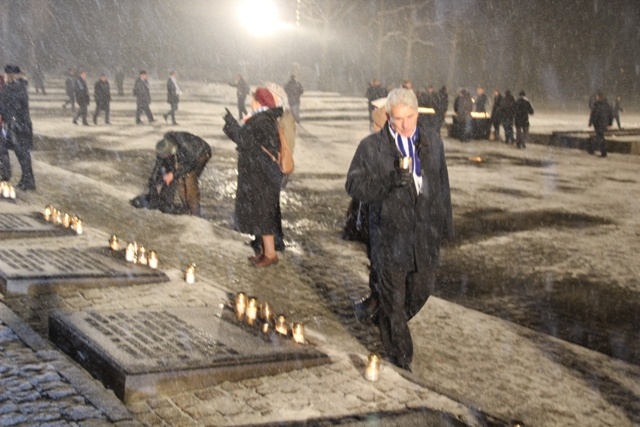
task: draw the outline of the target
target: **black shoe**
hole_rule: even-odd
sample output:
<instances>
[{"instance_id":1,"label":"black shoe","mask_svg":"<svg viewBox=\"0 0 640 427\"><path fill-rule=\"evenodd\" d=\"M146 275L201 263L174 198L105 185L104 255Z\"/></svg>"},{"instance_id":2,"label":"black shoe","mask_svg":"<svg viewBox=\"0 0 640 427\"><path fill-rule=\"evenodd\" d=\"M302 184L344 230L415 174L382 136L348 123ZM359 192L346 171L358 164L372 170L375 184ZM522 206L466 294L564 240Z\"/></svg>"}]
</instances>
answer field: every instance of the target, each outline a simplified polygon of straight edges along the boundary
<instances>
[{"instance_id":1,"label":"black shoe","mask_svg":"<svg viewBox=\"0 0 640 427\"><path fill-rule=\"evenodd\" d=\"M174 121L173 123L172 121L172 125L178 125L178 123Z\"/></svg>"},{"instance_id":2,"label":"black shoe","mask_svg":"<svg viewBox=\"0 0 640 427\"><path fill-rule=\"evenodd\" d=\"M76 121L75 119L71 122L75 125L78 125L77 119Z\"/></svg>"},{"instance_id":3,"label":"black shoe","mask_svg":"<svg viewBox=\"0 0 640 427\"><path fill-rule=\"evenodd\" d=\"M168 124L168 114L163 114L163 117L166 123L167 122Z\"/></svg>"},{"instance_id":4,"label":"black shoe","mask_svg":"<svg viewBox=\"0 0 640 427\"><path fill-rule=\"evenodd\" d=\"M36 188L35 184L30 184L18 183L16 187L18 190L25 191L35 191L36 189Z\"/></svg>"},{"instance_id":5,"label":"black shoe","mask_svg":"<svg viewBox=\"0 0 640 427\"><path fill-rule=\"evenodd\" d=\"M89 123L87 122L83 122L84 127L85 126L89 126Z\"/></svg>"},{"instance_id":6,"label":"black shoe","mask_svg":"<svg viewBox=\"0 0 640 427\"><path fill-rule=\"evenodd\" d=\"M379 300L376 296L371 295L354 303L354 310L356 318L359 322L375 321L377 322L378 313L380 302L379 304Z\"/></svg>"}]
</instances>

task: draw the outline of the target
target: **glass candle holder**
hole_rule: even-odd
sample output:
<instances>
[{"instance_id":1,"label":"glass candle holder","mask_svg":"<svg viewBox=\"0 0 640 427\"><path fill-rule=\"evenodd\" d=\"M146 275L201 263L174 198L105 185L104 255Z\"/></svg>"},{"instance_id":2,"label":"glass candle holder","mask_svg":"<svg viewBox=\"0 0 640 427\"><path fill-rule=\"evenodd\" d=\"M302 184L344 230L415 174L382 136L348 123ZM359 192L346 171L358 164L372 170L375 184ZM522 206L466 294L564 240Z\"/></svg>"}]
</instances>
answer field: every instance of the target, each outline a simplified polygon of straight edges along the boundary
<instances>
[{"instance_id":1,"label":"glass candle holder","mask_svg":"<svg viewBox=\"0 0 640 427\"><path fill-rule=\"evenodd\" d=\"M240 292L236 294L235 301L235 309L237 315L242 316L245 314L247 303L247 297L245 293L241 292Z\"/></svg>"},{"instance_id":2,"label":"glass candle holder","mask_svg":"<svg viewBox=\"0 0 640 427\"><path fill-rule=\"evenodd\" d=\"M266 322L269 322L273 316L273 313L271 307L268 303L265 302L260 305L260 319Z\"/></svg>"},{"instance_id":3,"label":"glass candle holder","mask_svg":"<svg viewBox=\"0 0 640 427\"><path fill-rule=\"evenodd\" d=\"M11 199L15 199L16 197L16 193L15 188L11 185L9 185L9 198Z\"/></svg>"},{"instance_id":4,"label":"glass candle holder","mask_svg":"<svg viewBox=\"0 0 640 427\"><path fill-rule=\"evenodd\" d=\"M303 344L305 343L304 334L304 327L302 323L294 323L292 326L292 335L294 342L298 343Z\"/></svg>"},{"instance_id":5,"label":"glass candle holder","mask_svg":"<svg viewBox=\"0 0 640 427\"><path fill-rule=\"evenodd\" d=\"M271 326L270 323L266 322L264 322L261 329L264 334L268 334L271 330Z\"/></svg>"},{"instance_id":6,"label":"glass candle holder","mask_svg":"<svg viewBox=\"0 0 640 427\"><path fill-rule=\"evenodd\" d=\"M83 228L83 222L80 218L76 217L74 217L73 222L74 227L73 227L76 232L77 235L82 235L84 231Z\"/></svg>"},{"instance_id":7,"label":"glass candle holder","mask_svg":"<svg viewBox=\"0 0 640 427\"><path fill-rule=\"evenodd\" d=\"M63 227L68 228L70 228L71 224L71 217L68 213L64 213L64 214L62 217L62 223Z\"/></svg>"},{"instance_id":8,"label":"glass candle holder","mask_svg":"<svg viewBox=\"0 0 640 427\"><path fill-rule=\"evenodd\" d=\"M196 264L193 263L188 265L185 271L185 280L188 284L192 284L195 283L195 274Z\"/></svg>"},{"instance_id":9,"label":"glass candle holder","mask_svg":"<svg viewBox=\"0 0 640 427\"><path fill-rule=\"evenodd\" d=\"M133 243L129 242L126 247L125 254L125 258L127 262L131 262L134 263L135 261L136 254L135 247Z\"/></svg>"},{"instance_id":10,"label":"glass candle holder","mask_svg":"<svg viewBox=\"0 0 640 427\"><path fill-rule=\"evenodd\" d=\"M158 267L159 261L157 253L153 250L150 250L149 253L148 259L148 263L149 267L153 269L157 269Z\"/></svg>"},{"instance_id":11,"label":"glass candle holder","mask_svg":"<svg viewBox=\"0 0 640 427\"><path fill-rule=\"evenodd\" d=\"M257 298L253 297L249 297L245 313L247 322L249 325L253 325L257 318L258 308L258 303Z\"/></svg>"},{"instance_id":12,"label":"glass candle holder","mask_svg":"<svg viewBox=\"0 0 640 427\"><path fill-rule=\"evenodd\" d=\"M364 377L369 381L375 382L379 380L379 377L381 360L380 356L376 354L371 354L368 356L368 360L366 368Z\"/></svg>"},{"instance_id":13,"label":"glass candle holder","mask_svg":"<svg viewBox=\"0 0 640 427\"><path fill-rule=\"evenodd\" d=\"M53 207L50 205L46 205L43 211L43 216L45 220L45 221L49 222L51 219Z\"/></svg>"},{"instance_id":14,"label":"glass candle holder","mask_svg":"<svg viewBox=\"0 0 640 427\"><path fill-rule=\"evenodd\" d=\"M286 319L284 315L279 315L276 320L275 328L276 332L282 335L287 335L288 333L288 327L286 321Z\"/></svg>"},{"instance_id":15,"label":"glass candle holder","mask_svg":"<svg viewBox=\"0 0 640 427\"><path fill-rule=\"evenodd\" d=\"M146 249L142 246L141 245L138 249L137 256L138 263L142 265L147 265L148 261Z\"/></svg>"},{"instance_id":16,"label":"glass candle holder","mask_svg":"<svg viewBox=\"0 0 640 427\"><path fill-rule=\"evenodd\" d=\"M116 235L112 235L110 239L109 240L109 246L111 250L116 251L120 250L120 243L118 238Z\"/></svg>"}]
</instances>

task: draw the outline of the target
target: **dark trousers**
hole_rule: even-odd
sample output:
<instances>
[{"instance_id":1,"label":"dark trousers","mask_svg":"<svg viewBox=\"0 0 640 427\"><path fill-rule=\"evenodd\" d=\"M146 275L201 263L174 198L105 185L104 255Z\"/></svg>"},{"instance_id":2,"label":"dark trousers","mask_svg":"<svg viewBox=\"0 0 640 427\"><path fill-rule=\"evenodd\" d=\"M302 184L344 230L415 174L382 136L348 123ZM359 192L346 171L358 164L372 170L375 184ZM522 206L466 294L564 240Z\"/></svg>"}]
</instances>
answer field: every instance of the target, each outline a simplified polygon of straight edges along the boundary
<instances>
[{"instance_id":1,"label":"dark trousers","mask_svg":"<svg viewBox=\"0 0 640 427\"><path fill-rule=\"evenodd\" d=\"M435 283L435 270L428 270L420 272L407 272L390 268L379 271L379 280L378 284L380 296L379 326L381 341L388 358L391 362L403 368L409 368L413 355L413 345L408 323L411 318L417 314L427 301Z\"/></svg>"},{"instance_id":2,"label":"dark trousers","mask_svg":"<svg viewBox=\"0 0 640 427\"><path fill-rule=\"evenodd\" d=\"M68 99L64 102L63 107L67 107L66 106L68 103L71 107L72 114L73 113L75 113L75 95L73 94L68 94Z\"/></svg>"},{"instance_id":3,"label":"dark trousers","mask_svg":"<svg viewBox=\"0 0 640 427\"><path fill-rule=\"evenodd\" d=\"M93 116L93 122L97 124L97 118L100 112L103 111L105 112L105 123L108 124L110 123L109 117L110 115L110 105L108 102L107 104L101 105L96 104L96 109Z\"/></svg>"},{"instance_id":4,"label":"dark trousers","mask_svg":"<svg viewBox=\"0 0 640 427\"><path fill-rule=\"evenodd\" d=\"M529 130L529 126L530 125L526 124L521 126L516 125L516 143L518 148L526 148L526 143L528 138Z\"/></svg>"},{"instance_id":5,"label":"dark trousers","mask_svg":"<svg viewBox=\"0 0 640 427\"><path fill-rule=\"evenodd\" d=\"M170 116L172 120L172 124L177 124L175 118L175 113L178 109L178 103L170 103L170 109L166 114L166 116Z\"/></svg>"},{"instance_id":6,"label":"dark trousers","mask_svg":"<svg viewBox=\"0 0 640 427\"><path fill-rule=\"evenodd\" d=\"M5 181L10 181L12 173L8 149L12 149L14 151L21 168L22 175L18 185L31 189L35 189L35 179L33 173L30 150L32 143L32 135L28 133L23 134L7 131L7 135L0 142L0 180Z\"/></svg>"},{"instance_id":7,"label":"dark trousers","mask_svg":"<svg viewBox=\"0 0 640 427\"><path fill-rule=\"evenodd\" d=\"M494 140L499 141L500 141L500 130L501 122L497 120L494 120L492 123L494 130Z\"/></svg>"},{"instance_id":8,"label":"dark trousers","mask_svg":"<svg viewBox=\"0 0 640 427\"><path fill-rule=\"evenodd\" d=\"M88 124L87 120L88 110L88 105L80 104L78 104L78 109L76 114L74 117L73 122L76 123L79 118L82 118L82 123L84 124Z\"/></svg>"},{"instance_id":9,"label":"dark trousers","mask_svg":"<svg viewBox=\"0 0 640 427\"><path fill-rule=\"evenodd\" d=\"M608 155L607 154L605 135L605 130L596 129L594 142L593 146L589 147L589 151L592 155L596 149L598 149L603 157Z\"/></svg>"},{"instance_id":10,"label":"dark trousers","mask_svg":"<svg viewBox=\"0 0 640 427\"><path fill-rule=\"evenodd\" d=\"M243 115L247 115L248 114L245 103L245 98L241 98L243 99L238 98L237 100L237 104L239 115L239 119L243 119Z\"/></svg>"},{"instance_id":11,"label":"dark trousers","mask_svg":"<svg viewBox=\"0 0 640 427\"><path fill-rule=\"evenodd\" d=\"M505 143L513 143L514 141L513 120L510 118L503 119L502 123L505 133Z\"/></svg>"},{"instance_id":12,"label":"dark trousers","mask_svg":"<svg viewBox=\"0 0 640 427\"><path fill-rule=\"evenodd\" d=\"M153 114L152 114L148 104L137 104L136 113L136 122L137 124L142 123L141 118L142 113L146 113L145 114L149 122L153 122L154 120Z\"/></svg>"},{"instance_id":13,"label":"dark trousers","mask_svg":"<svg viewBox=\"0 0 640 427\"><path fill-rule=\"evenodd\" d=\"M190 172L178 179L178 193L183 206L189 209L190 214L196 216L200 216L201 212L200 205L200 193L198 183L199 177L211 156L211 153L205 153L198 158L196 167Z\"/></svg>"}]
</instances>

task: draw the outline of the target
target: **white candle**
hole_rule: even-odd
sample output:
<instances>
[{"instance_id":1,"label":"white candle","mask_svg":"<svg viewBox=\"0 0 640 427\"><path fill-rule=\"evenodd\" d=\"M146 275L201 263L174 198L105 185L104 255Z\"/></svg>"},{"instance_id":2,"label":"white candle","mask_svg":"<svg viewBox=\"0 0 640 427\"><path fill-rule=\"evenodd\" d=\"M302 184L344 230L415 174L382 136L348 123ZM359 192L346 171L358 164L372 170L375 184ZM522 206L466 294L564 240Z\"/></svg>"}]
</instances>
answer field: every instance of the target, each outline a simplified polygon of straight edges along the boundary
<instances>
[{"instance_id":1,"label":"white candle","mask_svg":"<svg viewBox=\"0 0 640 427\"><path fill-rule=\"evenodd\" d=\"M373 382L378 381L379 377L380 365L380 356L374 354L370 354L368 358L368 362L366 368L364 377L368 380Z\"/></svg>"},{"instance_id":2,"label":"white candle","mask_svg":"<svg viewBox=\"0 0 640 427\"><path fill-rule=\"evenodd\" d=\"M147 258L146 249L142 246L141 245L138 249L138 262L143 265L147 265Z\"/></svg>"},{"instance_id":3,"label":"white candle","mask_svg":"<svg viewBox=\"0 0 640 427\"><path fill-rule=\"evenodd\" d=\"M244 315L246 310L246 306L247 300L246 294L242 292L236 294L235 303L235 308L236 314L240 317Z\"/></svg>"},{"instance_id":4,"label":"white candle","mask_svg":"<svg viewBox=\"0 0 640 427\"><path fill-rule=\"evenodd\" d=\"M77 218L75 222L75 230L78 235L82 235L83 233L83 223L81 219Z\"/></svg>"},{"instance_id":5,"label":"white candle","mask_svg":"<svg viewBox=\"0 0 640 427\"><path fill-rule=\"evenodd\" d=\"M116 235L112 235L109 241L109 246L111 250L117 251L120 249L120 245L118 237Z\"/></svg>"},{"instance_id":6,"label":"white candle","mask_svg":"<svg viewBox=\"0 0 640 427\"><path fill-rule=\"evenodd\" d=\"M248 302L245 313L246 315L247 323L251 325L254 323L257 317L258 303L256 298L252 297L248 299Z\"/></svg>"},{"instance_id":7,"label":"white candle","mask_svg":"<svg viewBox=\"0 0 640 427\"><path fill-rule=\"evenodd\" d=\"M288 328L286 323L286 319L283 315L279 315L277 319L275 328L276 332L277 332L283 335L287 335L288 333Z\"/></svg>"},{"instance_id":8,"label":"white candle","mask_svg":"<svg viewBox=\"0 0 640 427\"><path fill-rule=\"evenodd\" d=\"M192 284L195 283L195 271L196 265L194 264L190 264L187 268L185 272L185 280L188 284Z\"/></svg>"},{"instance_id":9,"label":"white candle","mask_svg":"<svg viewBox=\"0 0 640 427\"><path fill-rule=\"evenodd\" d=\"M300 343L302 344L305 342L304 337L304 327L302 323L294 323L292 327L292 333L293 339L296 343Z\"/></svg>"},{"instance_id":10,"label":"white candle","mask_svg":"<svg viewBox=\"0 0 640 427\"><path fill-rule=\"evenodd\" d=\"M15 199L16 197L16 193L15 188L11 185L10 184L9 196L11 199Z\"/></svg>"},{"instance_id":11,"label":"white candle","mask_svg":"<svg viewBox=\"0 0 640 427\"><path fill-rule=\"evenodd\" d=\"M150 251L149 252L148 263L149 267L153 269L157 269L158 267L158 261L159 263L158 257L156 251L152 250Z\"/></svg>"},{"instance_id":12,"label":"white candle","mask_svg":"<svg viewBox=\"0 0 640 427\"><path fill-rule=\"evenodd\" d=\"M125 254L125 258L127 262L135 262L135 258L136 254L135 253L134 244L132 243L128 243L126 249Z\"/></svg>"},{"instance_id":13,"label":"white candle","mask_svg":"<svg viewBox=\"0 0 640 427\"><path fill-rule=\"evenodd\" d=\"M50 221L52 214L52 209L53 209L51 205L47 205L44 209L43 214L45 221Z\"/></svg>"}]
</instances>

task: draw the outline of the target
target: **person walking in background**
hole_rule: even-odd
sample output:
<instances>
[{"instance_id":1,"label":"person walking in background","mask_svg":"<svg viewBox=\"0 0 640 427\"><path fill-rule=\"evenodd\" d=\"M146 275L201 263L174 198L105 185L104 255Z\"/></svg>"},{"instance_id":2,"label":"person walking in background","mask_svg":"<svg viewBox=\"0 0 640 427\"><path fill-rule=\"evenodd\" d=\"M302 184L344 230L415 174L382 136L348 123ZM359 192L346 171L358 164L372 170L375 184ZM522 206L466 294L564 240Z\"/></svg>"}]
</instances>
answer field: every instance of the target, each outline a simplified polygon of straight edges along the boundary
<instances>
[{"instance_id":1,"label":"person walking in background","mask_svg":"<svg viewBox=\"0 0 640 427\"><path fill-rule=\"evenodd\" d=\"M388 95L386 107L389 119L382 130L369 136L360 142L349 168L345 188L351 197L369 204L369 225L372 265L378 276L379 293L370 295L368 303L377 314L381 340L387 360L401 368L410 371L413 354L413 345L408 321L420 311L429 297L436 280L435 270L437 266L441 240L453 237L452 209L449 182L443 143L437 132L418 121L418 101L412 90L395 89ZM401 167L399 160L404 157L412 158L407 168Z\"/></svg>"},{"instance_id":2,"label":"person walking in background","mask_svg":"<svg viewBox=\"0 0 640 427\"><path fill-rule=\"evenodd\" d=\"M89 125L87 120L88 110L88 106L90 103L90 98L89 91L86 79L87 75L83 69L76 80L75 85L75 98L78 105L78 110L73 120L73 124L78 124L78 119L82 117L82 125Z\"/></svg>"},{"instance_id":3,"label":"person walking in background","mask_svg":"<svg viewBox=\"0 0 640 427\"><path fill-rule=\"evenodd\" d=\"M495 88L493 92L494 97L493 102L491 116L491 122L494 129L494 140L500 142L500 126L502 125L502 121L500 115L501 112L502 96L499 89Z\"/></svg>"},{"instance_id":4,"label":"person walking in background","mask_svg":"<svg viewBox=\"0 0 640 427\"><path fill-rule=\"evenodd\" d=\"M167 101L170 106L170 110L166 113L162 115L166 123L170 115L171 117L173 126L178 124L175 119L175 113L178 109L181 92L177 82L177 71L174 70L170 72L170 76L168 80L166 85L167 89Z\"/></svg>"},{"instance_id":5,"label":"person walking in background","mask_svg":"<svg viewBox=\"0 0 640 427\"><path fill-rule=\"evenodd\" d=\"M293 73L290 77L289 81L285 84L284 89L287 95L289 107L295 119L296 123L300 123L300 109L301 97L304 92L303 86L297 80L296 76Z\"/></svg>"},{"instance_id":6,"label":"person walking in background","mask_svg":"<svg viewBox=\"0 0 640 427\"><path fill-rule=\"evenodd\" d=\"M118 96L124 96L124 72L123 72L121 67L117 65L116 69L115 78L117 88L117 92Z\"/></svg>"},{"instance_id":7,"label":"person walking in background","mask_svg":"<svg viewBox=\"0 0 640 427\"><path fill-rule=\"evenodd\" d=\"M246 107L246 98L250 93L250 89L248 85L243 78L239 73L236 77L235 82L229 82L230 85L236 88L237 105L239 120L242 120L244 116L248 114Z\"/></svg>"},{"instance_id":8,"label":"person walking in background","mask_svg":"<svg viewBox=\"0 0 640 427\"><path fill-rule=\"evenodd\" d=\"M513 119L515 111L515 99L512 94L510 90L506 90L505 95L501 102L499 113L500 118L505 132L505 144L515 143L513 128Z\"/></svg>"},{"instance_id":9,"label":"person walking in background","mask_svg":"<svg viewBox=\"0 0 640 427\"><path fill-rule=\"evenodd\" d=\"M534 110L531 103L526 96L525 90L519 91L519 97L515 104L514 115L514 119L516 130L516 148L526 148L526 144L529 132L529 115L534 115Z\"/></svg>"},{"instance_id":10,"label":"person walking in background","mask_svg":"<svg viewBox=\"0 0 640 427\"><path fill-rule=\"evenodd\" d=\"M619 113L624 111L624 110L621 105L621 96L617 95L615 99L613 107L613 116L617 124L619 130L621 130L620 117Z\"/></svg>"},{"instance_id":11,"label":"person walking in background","mask_svg":"<svg viewBox=\"0 0 640 427\"><path fill-rule=\"evenodd\" d=\"M76 74L74 69L70 68L68 71L65 81L65 92L67 96L67 100L63 104L62 106L65 110L68 104L70 104L72 113L75 113L75 86Z\"/></svg>"},{"instance_id":12,"label":"person walking in background","mask_svg":"<svg viewBox=\"0 0 640 427\"><path fill-rule=\"evenodd\" d=\"M33 77L36 94L42 92L43 95L47 95L46 94L44 79L44 74L42 70L39 65L36 65L36 66L33 72Z\"/></svg>"},{"instance_id":13,"label":"person walking in background","mask_svg":"<svg viewBox=\"0 0 640 427\"><path fill-rule=\"evenodd\" d=\"M439 135L443 124L444 124L449 103L449 97L446 86L444 84L438 92L437 97L437 102L436 113L439 118L439 122L437 126L438 131Z\"/></svg>"},{"instance_id":14,"label":"person walking in background","mask_svg":"<svg viewBox=\"0 0 640 427\"><path fill-rule=\"evenodd\" d=\"M145 70L141 70L133 88L133 94L136 98L136 124L142 124L141 117L142 113L144 112L150 124L156 121L155 120L149 106L150 106L151 100L148 78L147 72Z\"/></svg>"},{"instance_id":15,"label":"person walking in background","mask_svg":"<svg viewBox=\"0 0 640 427\"><path fill-rule=\"evenodd\" d=\"M454 128L456 136L462 142L466 142L470 140L472 132L472 120L471 113L473 110L473 101L470 94L466 89L462 88L459 93L459 94L454 103L454 111L456 115L454 123Z\"/></svg>"},{"instance_id":16,"label":"person walking in background","mask_svg":"<svg viewBox=\"0 0 640 427\"><path fill-rule=\"evenodd\" d=\"M255 236L262 236L261 252L256 251L255 255L248 259L257 267L265 267L279 263L275 248L274 235L278 232L280 208L279 209L282 173L276 160L280 150L280 139L277 120L282 114L282 107L276 107L274 98L270 91L262 86L254 92L251 104L252 114L242 127L228 110L224 118L225 124L222 131L237 145L238 159L238 178L235 207L235 220L237 229L241 232Z\"/></svg>"},{"instance_id":17,"label":"person walking in background","mask_svg":"<svg viewBox=\"0 0 640 427\"><path fill-rule=\"evenodd\" d=\"M105 112L105 124L110 124L110 102L111 100L110 85L107 78L105 74L101 74L100 79L95 83L94 88L94 97L96 108L93 117L93 123L97 125L97 118L101 110Z\"/></svg>"},{"instance_id":18,"label":"person walking in background","mask_svg":"<svg viewBox=\"0 0 640 427\"><path fill-rule=\"evenodd\" d=\"M33 143L33 131L29 108L29 97L25 86L18 79L21 72L19 66L7 64L4 69L7 79L6 83L0 92L0 113L3 129L0 144L0 178L4 181L9 181L12 174L8 149L13 150L21 167L21 178L16 188L23 191L32 191L36 189L36 185L32 167L31 154Z\"/></svg>"},{"instance_id":19,"label":"person walking in background","mask_svg":"<svg viewBox=\"0 0 640 427\"><path fill-rule=\"evenodd\" d=\"M588 125L594 127L595 133L595 147L589 143L588 150L589 154L594 154L596 148L600 150L602 158L607 157L606 141L604 135L606 131L613 123L613 111L604 94L600 91L598 91L592 108Z\"/></svg>"}]
</instances>

